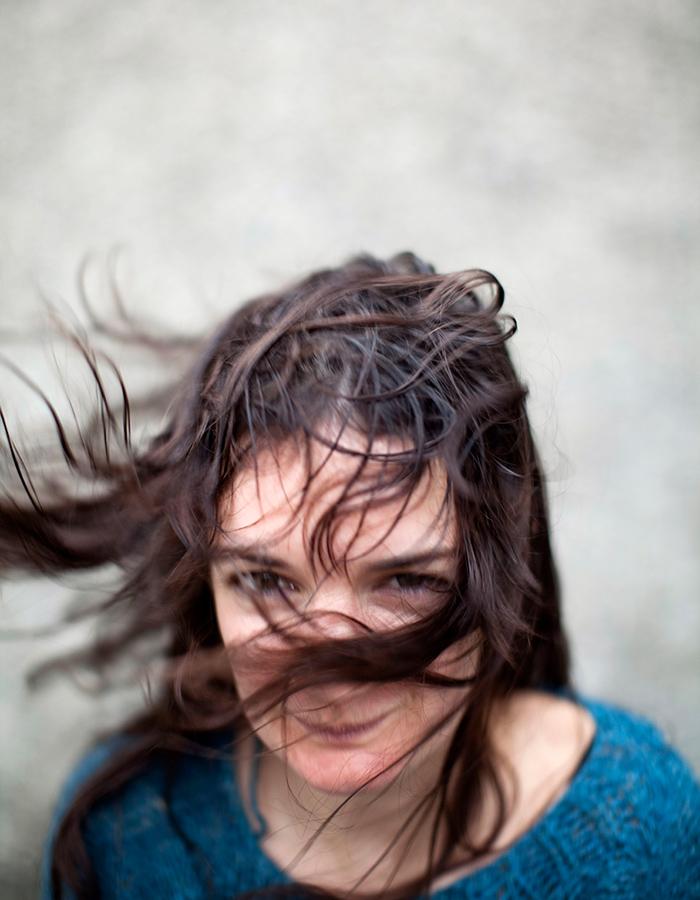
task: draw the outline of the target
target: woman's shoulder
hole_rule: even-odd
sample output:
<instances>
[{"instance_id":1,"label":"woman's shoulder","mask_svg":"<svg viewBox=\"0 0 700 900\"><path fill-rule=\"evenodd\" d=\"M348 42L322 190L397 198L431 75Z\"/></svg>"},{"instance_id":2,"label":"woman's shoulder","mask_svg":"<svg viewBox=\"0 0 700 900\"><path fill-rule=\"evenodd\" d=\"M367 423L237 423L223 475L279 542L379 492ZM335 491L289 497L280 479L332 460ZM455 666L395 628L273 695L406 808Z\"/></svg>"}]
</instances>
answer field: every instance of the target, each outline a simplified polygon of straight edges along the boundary
<instances>
[{"instance_id":1,"label":"woman's shoulder","mask_svg":"<svg viewBox=\"0 0 700 900\"><path fill-rule=\"evenodd\" d=\"M700 787L697 776L689 762L678 748L670 731L647 715L613 700L598 698L570 689L557 690L557 699L572 701L589 715L595 724L595 730L582 766L586 768L587 781L599 776L611 787L620 779L627 789L621 793L628 797L638 793L647 801L658 806L660 812L663 807L672 806L674 816L678 811L678 800L684 798L696 803Z\"/></svg>"},{"instance_id":2,"label":"woman's shoulder","mask_svg":"<svg viewBox=\"0 0 700 900\"><path fill-rule=\"evenodd\" d=\"M582 804L588 795L591 803L610 802L609 795L622 798L628 803L652 805L660 816L665 810L674 821L681 803L690 803L690 811L697 814L698 793L700 789L695 773L668 733L647 715L613 701L593 697L568 687L554 689L521 691L506 722L506 734L515 759L530 762L519 775L531 776L533 783L550 769L557 777L566 776L561 795Z\"/></svg>"},{"instance_id":3,"label":"woman's shoulder","mask_svg":"<svg viewBox=\"0 0 700 900\"><path fill-rule=\"evenodd\" d=\"M129 751L137 742L127 734L118 733L98 740L81 755L70 770L62 785L54 810L54 819L58 824L83 789L94 779L109 768L122 754ZM121 803L134 791L138 792L160 781L161 767L155 756L142 770L126 781L117 789L107 793L105 797L94 804L94 811L117 802Z\"/></svg>"},{"instance_id":4,"label":"woman's shoulder","mask_svg":"<svg viewBox=\"0 0 700 900\"><path fill-rule=\"evenodd\" d=\"M628 772L632 769L644 774L646 781L671 784L676 780L682 783L690 781L697 784L697 778L690 764L678 748L675 739L668 729L646 714L612 700L596 698L576 692L573 697L591 714L596 724L596 742L599 746L600 755L616 768Z\"/></svg>"},{"instance_id":5,"label":"woman's shoulder","mask_svg":"<svg viewBox=\"0 0 700 900\"><path fill-rule=\"evenodd\" d=\"M176 749L144 751L137 766L132 774L94 803L86 818L85 829L89 837L102 837L107 830L119 829L130 834L173 828L172 811L182 808L190 815L198 810L201 814L206 806L200 800L206 795L210 804L212 793L223 793L230 800L232 764L231 735L217 734L193 738ZM128 753L135 743L134 739L124 735L117 735L100 743L82 757L68 778L65 793L74 795L90 779L104 771L124 753Z\"/></svg>"},{"instance_id":6,"label":"woman's shoulder","mask_svg":"<svg viewBox=\"0 0 700 900\"><path fill-rule=\"evenodd\" d=\"M139 883L139 895L173 889L181 896L198 896L201 889L201 877L191 852L194 843L206 843L206 834L212 820L220 817L224 808L228 819L236 818L232 805L234 798L230 783L231 758L222 747L221 735L189 751L168 752L156 751L144 755L140 768L116 787L109 790L89 808L81 828L90 860L102 883L111 885L104 896L119 896L118 885ZM124 735L117 735L99 743L82 756L68 776L56 807L46 846L42 898L50 898L50 857L58 826L82 788L105 771L135 744L134 739Z\"/></svg>"},{"instance_id":7,"label":"woman's shoulder","mask_svg":"<svg viewBox=\"0 0 700 900\"><path fill-rule=\"evenodd\" d=\"M636 864L638 878L645 871L648 875L650 896L700 896L700 783L691 765L678 748L666 729L647 715L616 702L592 697L573 692L569 695L587 710L595 720L596 732L589 752L569 790L569 805L580 808L586 819L595 823L595 828L582 833L590 841L622 848L622 853L608 856L609 866Z\"/></svg>"},{"instance_id":8,"label":"woman's shoulder","mask_svg":"<svg viewBox=\"0 0 700 900\"><path fill-rule=\"evenodd\" d=\"M515 758L529 758L524 784L533 790L526 796L529 817L533 807L542 811L493 863L475 872L471 881L455 884L443 897L459 897L467 886L474 896L494 896L502 886L507 896L526 884L535 896L606 896L643 898L700 896L700 786L691 767L661 727L648 716L613 701L595 698L568 687L541 691L524 690L517 701ZM544 791L537 788L548 772L554 773L555 779L544 778Z\"/></svg>"},{"instance_id":9,"label":"woman's shoulder","mask_svg":"<svg viewBox=\"0 0 700 900\"><path fill-rule=\"evenodd\" d=\"M41 888L40 893L42 900L48 900L52 897L51 878L51 867L54 844L62 821L83 787L123 749L128 745L129 739L124 735L118 734L97 741L79 758L64 780L53 808L51 819L44 845L41 869Z\"/></svg>"},{"instance_id":10,"label":"woman's shoulder","mask_svg":"<svg viewBox=\"0 0 700 900\"><path fill-rule=\"evenodd\" d=\"M66 808L70 805L80 791L94 776L114 759L119 753L128 748L132 740L125 734L118 733L107 737L99 739L80 756L67 775L60 792L57 806L58 810Z\"/></svg>"},{"instance_id":11,"label":"woman's shoulder","mask_svg":"<svg viewBox=\"0 0 700 900\"><path fill-rule=\"evenodd\" d=\"M671 735L647 715L611 700L593 697L570 687L521 690L507 708L500 727L506 740L516 747L520 758L533 748L531 756L535 757L539 767L551 756L553 762L565 763L577 761L576 772L593 757L598 765L604 763L607 773L624 772L629 776L633 771L643 773L648 780L695 779L692 770L677 748Z\"/></svg>"}]
</instances>

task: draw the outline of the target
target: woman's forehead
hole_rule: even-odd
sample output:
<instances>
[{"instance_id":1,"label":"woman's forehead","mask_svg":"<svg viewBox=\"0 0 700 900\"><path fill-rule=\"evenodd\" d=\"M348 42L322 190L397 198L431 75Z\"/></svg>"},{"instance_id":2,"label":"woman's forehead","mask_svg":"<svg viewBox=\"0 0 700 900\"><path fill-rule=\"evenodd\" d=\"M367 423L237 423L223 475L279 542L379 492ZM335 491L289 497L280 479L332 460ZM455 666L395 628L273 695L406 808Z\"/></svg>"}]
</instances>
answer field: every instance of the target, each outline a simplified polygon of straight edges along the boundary
<instances>
[{"instance_id":1,"label":"woman's forehead","mask_svg":"<svg viewBox=\"0 0 700 900\"><path fill-rule=\"evenodd\" d=\"M378 480L391 478L391 467L399 464L369 459L351 489L354 498L344 499L341 512L338 507L344 491L359 469L362 458L310 441L308 459L300 446L291 441L262 451L256 456L257 468L251 463L239 469L220 507L220 525L223 539L247 544L272 545L298 555L305 552L313 529L322 521L337 515L333 527L333 555L343 556L352 545L352 556L359 555L378 544L391 554L399 555L414 550L427 550L454 541L454 514L451 503L446 503L447 480L444 467L435 459L426 468L409 498L402 492L396 495L396 487L377 486ZM393 438L376 438L372 444L372 454L397 453L406 449L406 443ZM367 448L366 439L362 445L343 435L342 446L363 453Z\"/></svg>"}]
</instances>

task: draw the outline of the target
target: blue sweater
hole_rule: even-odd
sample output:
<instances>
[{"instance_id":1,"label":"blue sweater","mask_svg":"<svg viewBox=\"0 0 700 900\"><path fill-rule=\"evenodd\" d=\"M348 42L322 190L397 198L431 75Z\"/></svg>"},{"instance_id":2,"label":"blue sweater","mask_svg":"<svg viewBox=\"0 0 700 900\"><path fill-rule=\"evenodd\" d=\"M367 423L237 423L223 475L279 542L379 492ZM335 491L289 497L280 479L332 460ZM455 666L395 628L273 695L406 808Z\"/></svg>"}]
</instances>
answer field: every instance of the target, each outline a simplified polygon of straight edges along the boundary
<instances>
[{"instance_id":1,"label":"blue sweater","mask_svg":"<svg viewBox=\"0 0 700 900\"><path fill-rule=\"evenodd\" d=\"M432 895L440 900L463 898L650 898L700 898L700 785L684 758L667 743L659 729L643 716L563 689L559 692L576 697L592 714L598 726L592 744L566 790L548 811L508 850L487 865ZM223 900L249 890L290 881L262 851L243 811L230 760L182 757L169 788L164 763L157 761L116 794L98 803L89 817L84 834L104 900L131 898L181 900ZM82 760L65 787L47 843L43 875L42 900L52 899L48 873L49 851L57 820L82 781L100 766L112 751L109 745L98 748Z\"/></svg>"}]
</instances>

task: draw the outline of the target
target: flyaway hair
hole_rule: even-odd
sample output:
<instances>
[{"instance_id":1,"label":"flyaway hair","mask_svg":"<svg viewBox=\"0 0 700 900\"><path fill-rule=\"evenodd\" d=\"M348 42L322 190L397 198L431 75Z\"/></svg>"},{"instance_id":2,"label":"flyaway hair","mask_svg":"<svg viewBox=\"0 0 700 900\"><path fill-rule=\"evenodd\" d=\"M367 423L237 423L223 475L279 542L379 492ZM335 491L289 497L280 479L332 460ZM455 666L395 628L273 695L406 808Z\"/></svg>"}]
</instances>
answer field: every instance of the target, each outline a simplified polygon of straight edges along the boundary
<instances>
[{"instance_id":1,"label":"flyaway hair","mask_svg":"<svg viewBox=\"0 0 700 900\"><path fill-rule=\"evenodd\" d=\"M476 269L442 275L409 252L382 261L365 254L241 305L207 338L192 348L194 362L172 387L161 432L139 447L129 433L129 396L116 367L80 339L77 345L97 386L98 408L90 423L78 431L64 422L46 397L66 478L34 471L2 415L4 484L0 507L0 572L53 574L115 566L120 579L113 592L86 612L108 623L91 647L51 666L87 667L105 676L149 641L161 649L159 680L145 710L121 729L130 739L80 791L63 819L53 850L53 883L57 897L66 883L83 899L97 894L81 828L91 809L160 756L175 765L180 754L227 752L250 733L250 718L267 714L297 690L328 683L409 681L464 689L465 681L431 673L432 662L456 641L469 638L474 663L468 703L462 708L435 787L395 840L409 851L411 831L428 818L434 822L431 865L420 880L372 894L354 884L344 896L397 898L426 891L459 845L476 860L489 851L505 816L502 786L498 783L486 729L493 702L518 688L569 685L569 651L561 620L558 583L550 545L545 487L526 412L526 390L513 368L506 346L517 326L502 310L505 293L493 274ZM258 597L252 597L283 645L261 658L251 647L249 664L269 667L270 682L244 705L237 694L215 617L210 571L222 544L221 511L242 468L255 470L262 451L293 445L308 474L300 508L317 475L311 464L311 443L352 458L355 470L332 509L317 522L308 544L316 570L328 572L348 562L334 554L334 532L347 513L397 501L407 504L424 474L439 468L447 474L443 508L455 510L458 531L456 576L435 610L388 632L359 627L353 638L297 641L294 629L281 628ZM484 842L471 841L471 826L478 818L484 783L491 781L502 801L498 823ZM117 376L121 401L109 401L102 381ZM212 735L229 734L224 751L212 749ZM395 452L377 447L384 437L399 440ZM346 438L361 434L364 447ZM280 897L297 889L279 886Z\"/></svg>"}]
</instances>

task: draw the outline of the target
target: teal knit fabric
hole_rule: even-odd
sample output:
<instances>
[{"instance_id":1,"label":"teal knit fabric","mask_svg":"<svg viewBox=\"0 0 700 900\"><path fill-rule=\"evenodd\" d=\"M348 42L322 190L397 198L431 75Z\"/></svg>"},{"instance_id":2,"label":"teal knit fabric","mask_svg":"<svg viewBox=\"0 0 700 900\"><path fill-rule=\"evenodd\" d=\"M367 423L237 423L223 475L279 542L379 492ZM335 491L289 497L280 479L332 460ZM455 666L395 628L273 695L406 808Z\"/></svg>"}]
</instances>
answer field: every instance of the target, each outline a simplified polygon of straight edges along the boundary
<instances>
[{"instance_id":1,"label":"teal knit fabric","mask_svg":"<svg viewBox=\"0 0 700 900\"><path fill-rule=\"evenodd\" d=\"M594 716L598 728L587 755L562 796L514 846L491 863L432 895L439 900L510 898L643 898L700 898L700 785L686 761L664 738L660 730L646 718L619 707L564 690L556 691L577 698ZM86 840L104 900L131 898L181 900L224 900L246 891L290 882L262 852L243 812L230 760L183 756L169 776L164 762L159 761L93 810L86 828ZM66 786L52 827L81 782L100 766L113 749L109 746L96 749L81 762ZM50 833L44 863L42 900L52 899L48 873Z\"/></svg>"}]
</instances>

